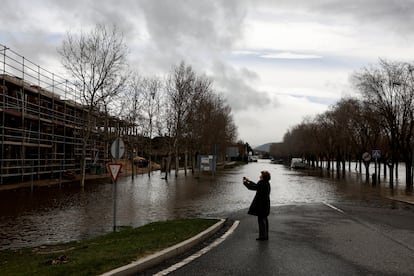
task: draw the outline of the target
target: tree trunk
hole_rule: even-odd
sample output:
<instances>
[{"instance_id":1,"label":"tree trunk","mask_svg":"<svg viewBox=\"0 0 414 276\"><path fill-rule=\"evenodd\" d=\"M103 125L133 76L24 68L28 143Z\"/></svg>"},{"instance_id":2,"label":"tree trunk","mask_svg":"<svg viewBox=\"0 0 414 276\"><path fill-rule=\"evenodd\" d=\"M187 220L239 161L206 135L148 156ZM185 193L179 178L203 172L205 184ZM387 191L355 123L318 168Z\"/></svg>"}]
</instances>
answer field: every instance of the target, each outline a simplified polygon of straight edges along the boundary
<instances>
[{"instance_id":1,"label":"tree trunk","mask_svg":"<svg viewBox=\"0 0 414 276\"><path fill-rule=\"evenodd\" d=\"M369 162L364 162L366 173L366 181L368 184L370 176L369 169Z\"/></svg>"},{"instance_id":2,"label":"tree trunk","mask_svg":"<svg viewBox=\"0 0 414 276\"><path fill-rule=\"evenodd\" d=\"M150 153L149 157L148 170L148 175L149 179L151 177L152 167L152 158Z\"/></svg>"},{"instance_id":3,"label":"tree trunk","mask_svg":"<svg viewBox=\"0 0 414 276\"><path fill-rule=\"evenodd\" d=\"M412 189L413 185L412 180L411 161L412 160L407 160L405 161L406 173L406 188L408 189Z\"/></svg>"},{"instance_id":4,"label":"tree trunk","mask_svg":"<svg viewBox=\"0 0 414 276\"><path fill-rule=\"evenodd\" d=\"M193 176L195 172L195 157L194 157L195 155L193 151L194 150L191 150L190 155L191 161L190 159L191 165L191 170Z\"/></svg>"},{"instance_id":5,"label":"tree trunk","mask_svg":"<svg viewBox=\"0 0 414 276\"><path fill-rule=\"evenodd\" d=\"M378 174L376 175L378 183L380 183L380 179L381 169L381 164L379 160L378 165Z\"/></svg>"},{"instance_id":6,"label":"tree trunk","mask_svg":"<svg viewBox=\"0 0 414 276\"><path fill-rule=\"evenodd\" d=\"M184 171L186 177L187 175L187 168L188 154L187 149L185 150L184 163Z\"/></svg>"},{"instance_id":7,"label":"tree trunk","mask_svg":"<svg viewBox=\"0 0 414 276\"><path fill-rule=\"evenodd\" d=\"M340 176L341 170L340 166L341 168L340 161L340 157L337 157L336 164L336 176L339 180Z\"/></svg>"},{"instance_id":8,"label":"tree trunk","mask_svg":"<svg viewBox=\"0 0 414 276\"><path fill-rule=\"evenodd\" d=\"M171 152L169 152L167 157L165 171L165 180L168 180L168 175L170 168L171 164L172 156Z\"/></svg>"},{"instance_id":9,"label":"tree trunk","mask_svg":"<svg viewBox=\"0 0 414 276\"><path fill-rule=\"evenodd\" d=\"M178 177L179 163L179 159L178 148L176 148L175 157L175 177Z\"/></svg>"},{"instance_id":10,"label":"tree trunk","mask_svg":"<svg viewBox=\"0 0 414 276\"><path fill-rule=\"evenodd\" d=\"M133 181L134 179L134 169L135 165L134 164L134 159L133 148L134 147L130 146L130 150L131 164L131 176ZM131 144L132 146L132 143Z\"/></svg>"},{"instance_id":11,"label":"tree trunk","mask_svg":"<svg viewBox=\"0 0 414 276\"><path fill-rule=\"evenodd\" d=\"M150 136L149 149L149 156L148 160L149 158L148 162L149 160L148 167L148 175L149 179L151 177L152 167L152 140Z\"/></svg>"},{"instance_id":12,"label":"tree trunk","mask_svg":"<svg viewBox=\"0 0 414 276\"><path fill-rule=\"evenodd\" d=\"M398 161L395 163L395 174L397 180L399 178L398 171L399 164Z\"/></svg>"},{"instance_id":13,"label":"tree trunk","mask_svg":"<svg viewBox=\"0 0 414 276\"><path fill-rule=\"evenodd\" d=\"M80 182L81 187L84 187L85 183L86 175L86 154L90 132L89 131L90 127L88 125L88 129L86 131L84 139L83 137L82 152L82 159L81 178L81 184ZM88 124L90 124L89 121Z\"/></svg>"},{"instance_id":14,"label":"tree trunk","mask_svg":"<svg viewBox=\"0 0 414 276\"><path fill-rule=\"evenodd\" d=\"M391 161L391 164L389 164L390 176L389 185L390 183L390 187L392 190L393 186L393 177L394 169L394 165Z\"/></svg>"}]
</instances>

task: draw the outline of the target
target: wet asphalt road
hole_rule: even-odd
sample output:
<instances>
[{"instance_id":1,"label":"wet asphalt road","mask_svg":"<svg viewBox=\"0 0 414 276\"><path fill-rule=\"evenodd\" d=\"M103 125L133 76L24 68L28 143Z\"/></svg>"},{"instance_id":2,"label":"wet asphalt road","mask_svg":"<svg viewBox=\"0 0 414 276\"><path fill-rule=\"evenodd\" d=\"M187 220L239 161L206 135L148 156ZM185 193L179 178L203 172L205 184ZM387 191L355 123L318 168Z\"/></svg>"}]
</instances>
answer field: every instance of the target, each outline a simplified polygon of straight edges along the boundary
<instances>
[{"instance_id":1,"label":"wet asphalt road","mask_svg":"<svg viewBox=\"0 0 414 276\"><path fill-rule=\"evenodd\" d=\"M350 202L333 205L318 203L272 207L272 212L269 218L270 229L268 241L256 241L257 233L257 226L256 217L247 215L245 210L228 215L230 220L237 220L241 223L232 234L222 243L207 253L181 268L169 274L172 275L414 275L414 211L407 204L395 205L391 201L389 206L376 206L372 204Z\"/></svg>"}]
</instances>

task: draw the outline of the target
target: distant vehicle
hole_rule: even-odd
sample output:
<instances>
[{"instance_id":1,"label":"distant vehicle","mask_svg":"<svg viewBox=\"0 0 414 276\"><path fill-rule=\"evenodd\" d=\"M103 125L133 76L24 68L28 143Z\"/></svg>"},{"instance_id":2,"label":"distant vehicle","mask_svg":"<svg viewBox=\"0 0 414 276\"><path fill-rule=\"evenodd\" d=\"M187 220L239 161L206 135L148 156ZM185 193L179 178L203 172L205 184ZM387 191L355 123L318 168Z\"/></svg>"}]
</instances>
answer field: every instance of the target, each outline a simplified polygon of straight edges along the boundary
<instances>
[{"instance_id":1,"label":"distant vehicle","mask_svg":"<svg viewBox=\"0 0 414 276\"><path fill-rule=\"evenodd\" d=\"M284 162L284 160L282 159L274 159L272 158L270 162L270 163L275 164L283 164Z\"/></svg>"},{"instance_id":2,"label":"distant vehicle","mask_svg":"<svg viewBox=\"0 0 414 276\"><path fill-rule=\"evenodd\" d=\"M253 155L251 156L248 157L248 162L258 162L258 156Z\"/></svg>"},{"instance_id":3,"label":"distant vehicle","mask_svg":"<svg viewBox=\"0 0 414 276\"><path fill-rule=\"evenodd\" d=\"M148 165L149 161L144 158L140 157L136 157L134 160L135 167L136 166L140 168L144 168L148 167Z\"/></svg>"},{"instance_id":4,"label":"distant vehicle","mask_svg":"<svg viewBox=\"0 0 414 276\"><path fill-rule=\"evenodd\" d=\"M307 164L301 159L303 158L292 158L291 162L291 166L290 167L294 169L303 169L307 168Z\"/></svg>"}]
</instances>

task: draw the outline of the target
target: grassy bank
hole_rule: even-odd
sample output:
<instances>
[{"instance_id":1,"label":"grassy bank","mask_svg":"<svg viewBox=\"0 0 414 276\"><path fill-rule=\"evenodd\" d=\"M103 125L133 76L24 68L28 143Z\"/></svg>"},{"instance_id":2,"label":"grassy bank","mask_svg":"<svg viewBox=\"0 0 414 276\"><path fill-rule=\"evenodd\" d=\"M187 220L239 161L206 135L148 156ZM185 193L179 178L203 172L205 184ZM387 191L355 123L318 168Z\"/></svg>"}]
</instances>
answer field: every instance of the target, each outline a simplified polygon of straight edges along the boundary
<instances>
[{"instance_id":1,"label":"grassy bank","mask_svg":"<svg viewBox=\"0 0 414 276\"><path fill-rule=\"evenodd\" d=\"M208 219L181 219L169 221L152 223L138 228L124 227L119 231L110 233L93 239L54 245L50 245L16 250L6 250L0 251L0 267L1 275L97 275L129 263L140 258L178 243L191 237L201 232L216 223L218 220Z\"/></svg>"}]
</instances>

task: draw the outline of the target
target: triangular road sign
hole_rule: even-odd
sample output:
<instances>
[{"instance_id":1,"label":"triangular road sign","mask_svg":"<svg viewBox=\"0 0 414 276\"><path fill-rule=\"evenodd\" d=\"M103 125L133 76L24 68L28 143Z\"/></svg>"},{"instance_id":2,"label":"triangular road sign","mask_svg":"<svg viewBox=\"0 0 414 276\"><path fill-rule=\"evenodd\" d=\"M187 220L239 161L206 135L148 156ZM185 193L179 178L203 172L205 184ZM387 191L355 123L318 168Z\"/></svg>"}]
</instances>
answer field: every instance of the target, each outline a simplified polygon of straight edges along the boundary
<instances>
[{"instance_id":1,"label":"triangular road sign","mask_svg":"<svg viewBox=\"0 0 414 276\"><path fill-rule=\"evenodd\" d=\"M122 165L121 163L108 163L107 166L113 180L114 181L116 181L121 169Z\"/></svg>"}]
</instances>

